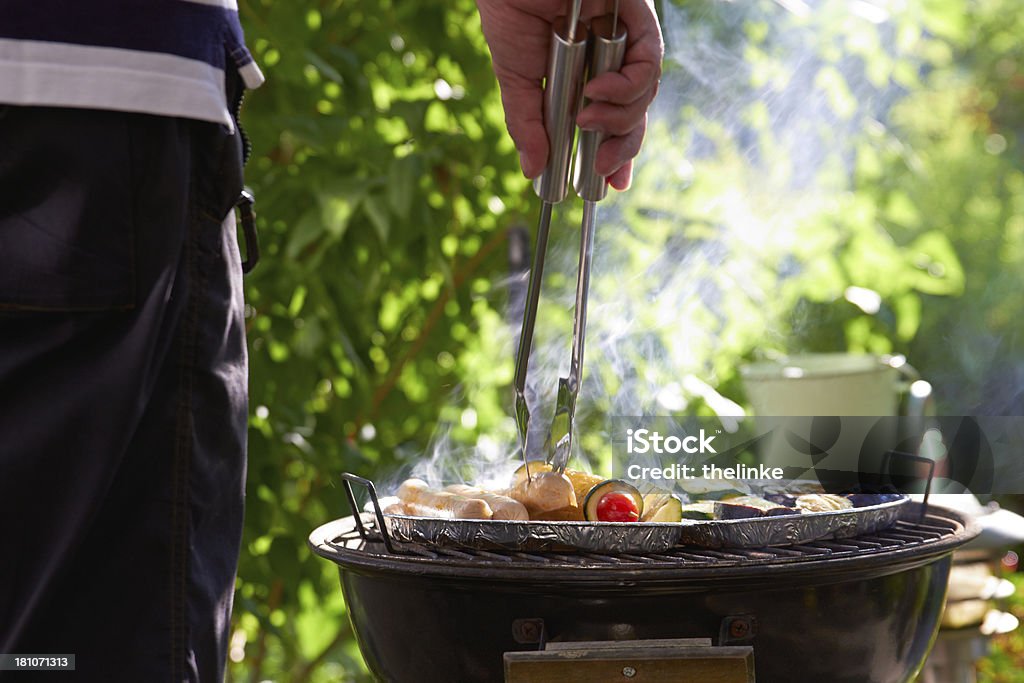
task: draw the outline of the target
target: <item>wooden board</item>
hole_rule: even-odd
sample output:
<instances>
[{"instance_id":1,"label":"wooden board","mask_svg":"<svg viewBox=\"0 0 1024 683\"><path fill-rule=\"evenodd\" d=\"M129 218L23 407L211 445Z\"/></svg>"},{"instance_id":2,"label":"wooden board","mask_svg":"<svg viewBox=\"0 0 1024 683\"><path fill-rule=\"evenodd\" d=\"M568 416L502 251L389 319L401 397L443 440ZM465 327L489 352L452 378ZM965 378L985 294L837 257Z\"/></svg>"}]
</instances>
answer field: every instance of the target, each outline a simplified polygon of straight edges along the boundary
<instances>
[{"instance_id":1,"label":"wooden board","mask_svg":"<svg viewBox=\"0 0 1024 683\"><path fill-rule=\"evenodd\" d=\"M545 651L504 653L505 683L677 683L691 681L699 683L755 683L753 647L745 646L712 647L707 639L688 640L612 641L551 644Z\"/></svg>"}]
</instances>

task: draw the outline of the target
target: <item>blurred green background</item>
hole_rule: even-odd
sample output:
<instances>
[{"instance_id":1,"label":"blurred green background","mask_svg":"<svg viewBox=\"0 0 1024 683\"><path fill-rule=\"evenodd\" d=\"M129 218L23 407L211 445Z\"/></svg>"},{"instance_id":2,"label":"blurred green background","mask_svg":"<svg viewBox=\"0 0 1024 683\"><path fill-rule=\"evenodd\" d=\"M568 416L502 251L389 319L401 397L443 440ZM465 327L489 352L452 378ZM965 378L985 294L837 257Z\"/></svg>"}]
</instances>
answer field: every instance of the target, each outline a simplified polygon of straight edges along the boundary
<instances>
[{"instance_id":1,"label":"blurred green background","mask_svg":"<svg viewBox=\"0 0 1024 683\"><path fill-rule=\"evenodd\" d=\"M744 400L736 369L744 360L797 351L903 352L935 386L940 414L1022 414L1024 269L1024 15L1019 0L752 0L744 3L674 0L659 4L667 41L665 74L632 190L602 203L592 292L586 380L579 396L582 451L600 461L607 442L606 416L644 412L725 413ZM520 172L472 0L239 0L249 44L269 80L247 100L242 119L255 145L246 178L255 191L264 261L246 281L251 368L250 460L247 515L230 647L231 681L361 681L365 673L349 627L334 567L309 553L304 542L312 528L348 513L336 477L343 470L382 480L408 469L433 448L502 461L512 451L511 388L516 313L509 312L510 242L534 225L539 204ZM542 402L551 399L559 365L568 362L579 206L570 202L557 213L534 367Z\"/></svg>"}]
</instances>

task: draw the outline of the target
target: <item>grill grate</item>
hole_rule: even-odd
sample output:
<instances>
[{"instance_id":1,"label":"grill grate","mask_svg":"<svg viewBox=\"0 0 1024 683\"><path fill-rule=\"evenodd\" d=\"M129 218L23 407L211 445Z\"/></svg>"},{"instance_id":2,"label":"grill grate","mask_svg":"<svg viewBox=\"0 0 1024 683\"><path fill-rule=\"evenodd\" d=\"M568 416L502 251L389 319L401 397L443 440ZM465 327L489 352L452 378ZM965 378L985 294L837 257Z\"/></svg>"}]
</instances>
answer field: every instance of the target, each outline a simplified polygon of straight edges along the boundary
<instances>
[{"instance_id":1,"label":"grill grate","mask_svg":"<svg viewBox=\"0 0 1024 683\"><path fill-rule=\"evenodd\" d=\"M464 548L453 548L391 541L403 561L448 564L454 566L492 567L531 566L580 568L584 567L663 568L751 566L761 564L780 564L887 553L895 549L908 549L920 547L954 537L964 529L956 519L930 514L919 522L901 520L887 530L851 538L818 541L781 547L711 549L685 546L657 553L611 555L589 552L525 552L510 550L483 550ZM354 526L328 544L337 549L369 556L395 558L379 540L363 540ZM376 533L368 527L367 532L372 536Z\"/></svg>"}]
</instances>

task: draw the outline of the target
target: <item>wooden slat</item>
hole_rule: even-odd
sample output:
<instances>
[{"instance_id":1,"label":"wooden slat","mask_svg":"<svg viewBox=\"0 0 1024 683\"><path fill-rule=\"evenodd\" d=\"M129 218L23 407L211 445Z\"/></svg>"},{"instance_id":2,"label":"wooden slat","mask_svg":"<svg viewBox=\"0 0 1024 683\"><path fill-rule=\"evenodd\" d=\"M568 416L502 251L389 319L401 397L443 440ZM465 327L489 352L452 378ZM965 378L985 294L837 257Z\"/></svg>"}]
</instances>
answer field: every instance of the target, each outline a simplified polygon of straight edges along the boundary
<instances>
[{"instance_id":1,"label":"wooden slat","mask_svg":"<svg viewBox=\"0 0 1024 683\"><path fill-rule=\"evenodd\" d=\"M604 643L599 644L577 643L577 648L553 649L531 652L509 652L504 655L505 683L597 683L610 682L635 683L679 683L684 680L705 683L755 683L753 649L747 646L714 647L707 645L671 644L667 646L646 646L626 641L615 641L614 646Z\"/></svg>"}]
</instances>

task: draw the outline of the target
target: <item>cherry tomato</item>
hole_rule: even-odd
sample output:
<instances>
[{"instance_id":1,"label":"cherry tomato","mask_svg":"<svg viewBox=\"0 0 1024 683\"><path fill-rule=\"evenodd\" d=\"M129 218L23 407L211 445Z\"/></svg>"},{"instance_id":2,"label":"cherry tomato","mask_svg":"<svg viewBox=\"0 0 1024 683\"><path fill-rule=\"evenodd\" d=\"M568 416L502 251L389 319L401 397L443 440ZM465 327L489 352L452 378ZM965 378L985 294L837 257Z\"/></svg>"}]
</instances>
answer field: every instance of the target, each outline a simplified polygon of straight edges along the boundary
<instances>
[{"instance_id":1,"label":"cherry tomato","mask_svg":"<svg viewBox=\"0 0 1024 683\"><path fill-rule=\"evenodd\" d=\"M636 522L639 518L639 512L636 504L632 497L624 493L612 492L602 497L597 506L597 516L600 521L621 522Z\"/></svg>"}]
</instances>

